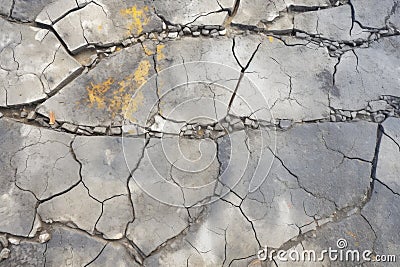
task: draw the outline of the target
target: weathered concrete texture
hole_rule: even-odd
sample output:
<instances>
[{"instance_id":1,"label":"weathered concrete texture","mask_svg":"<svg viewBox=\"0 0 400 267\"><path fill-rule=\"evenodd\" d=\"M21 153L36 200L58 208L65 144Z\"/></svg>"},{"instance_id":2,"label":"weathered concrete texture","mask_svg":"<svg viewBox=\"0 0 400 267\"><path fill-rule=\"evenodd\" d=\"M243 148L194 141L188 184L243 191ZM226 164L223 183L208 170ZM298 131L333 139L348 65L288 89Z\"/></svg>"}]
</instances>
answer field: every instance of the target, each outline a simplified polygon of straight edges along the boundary
<instances>
[{"instance_id":1,"label":"weathered concrete texture","mask_svg":"<svg viewBox=\"0 0 400 267\"><path fill-rule=\"evenodd\" d=\"M329 223L319 228L312 237L308 237L298 246L291 248L288 252L295 250L301 254L303 250L315 250L316 254L316 258L321 258L321 254L323 250L327 250L330 248L333 250L340 250L337 245L338 239L345 239L348 245L342 250L344 254L348 250L358 250L360 253L360 260L358 264L364 262L362 259L362 253L366 250L372 250L374 245L375 235L368 222L363 217L358 214L354 214L338 222ZM324 262L320 262L313 266L317 266L320 264L331 266L348 266L350 261L345 261L335 260L330 261L328 252L324 254ZM302 266L292 262L289 262L281 266ZM357 260L353 262L357 265Z\"/></svg>"},{"instance_id":2,"label":"weathered concrete texture","mask_svg":"<svg viewBox=\"0 0 400 267\"><path fill-rule=\"evenodd\" d=\"M171 206L163 203L158 200L153 198L154 196L145 192L133 181L129 183L130 190L132 194L131 197L135 211L135 220L128 226L127 237L134 242L145 255L149 255L153 251L168 240L180 234L183 230L187 228L189 224L189 212L184 208ZM147 233L153 233L150 235Z\"/></svg>"},{"instance_id":3,"label":"weathered concrete texture","mask_svg":"<svg viewBox=\"0 0 400 267\"><path fill-rule=\"evenodd\" d=\"M15 175L16 183L21 189L28 190L34 194L39 199L43 200L62 192L80 181L79 171L79 164L75 160L70 150L70 144L72 141L72 136L67 135L24 125L21 129L21 135L27 139L25 142L33 142L28 145L20 147L19 149L10 160L12 167L16 170ZM34 135L38 135L38 140L34 140Z\"/></svg>"},{"instance_id":4,"label":"weathered concrete texture","mask_svg":"<svg viewBox=\"0 0 400 267\"><path fill-rule=\"evenodd\" d=\"M35 211L36 199L31 192L22 190L16 186L15 167L12 166L11 161L14 156L20 149L38 142L39 136L28 136L29 130L33 130L30 127L15 123L5 119L0 119L0 134L2 137L0 140L0 164L2 172L0 176L0 180L2 185L0 191L0 217L2 218L0 221L0 232L5 232L16 235L24 236L28 236L31 230L35 216Z\"/></svg>"},{"instance_id":5,"label":"weathered concrete texture","mask_svg":"<svg viewBox=\"0 0 400 267\"><path fill-rule=\"evenodd\" d=\"M240 3L238 11L232 22L235 24L250 25L258 26L256 24L262 21L271 22L279 16L279 12L286 10L286 4L283 0L264 2L266 1L248 1L240 1Z\"/></svg>"},{"instance_id":6,"label":"weathered concrete texture","mask_svg":"<svg viewBox=\"0 0 400 267\"><path fill-rule=\"evenodd\" d=\"M90 265L95 266L104 267L113 266L130 267L134 267L141 266L135 261L133 257L124 246L116 243L109 242L105 247L101 253Z\"/></svg>"},{"instance_id":7,"label":"weathered concrete texture","mask_svg":"<svg viewBox=\"0 0 400 267\"><path fill-rule=\"evenodd\" d=\"M0 14L4 16L10 16L11 10L12 10L13 0L3 0L2 3L2 5L0 7Z\"/></svg>"},{"instance_id":8,"label":"weathered concrete texture","mask_svg":"<svg viewBox=\"0 0 400 267\"><path fill-rule=\"evenodd\" d=\"M302 127L297 127L288 132L278 136L276 153L290 172L297 176L300 186L317 197L323 198L332 202L339 208L356 205L364 199L370 185L371 165L375 150L376 144L376 125L364 122L360 122L352 124L340 123L335 124L329 123L311 125L306 125ZM334 187L342 193L339 195L330 189ZM342 144L334 143L339 139ZM352 131L352 135L345 134ZM358 138L362 136L365 138Z\"/></svg>"},{"instance_id":9,"label":"weathered concrete texture","mask_svg":"<svg viewBox=\"0 0 400 267\"><path fill-rule=\"evenodd\" d=\"M228 9L231 11L236 1L232 0L224 0L220 1L214 0L205 0L189 2L172 0L156 0L154 3L155 9L158 14L168 22L172 24L191 25L222 25L228 13ZM171 5L176 8L171 9Z\"/></svg>"},{"instance_id":10,"label":"weathered concrete texture","mask_svg":"<svg viewBox=\"0 0 400 267\"><path fill-rule=\"evenodd\" d=\"M97 257L106 244L106 241L91 238L87 235L75 230L64 228L55 228L52 234L52 239L47 244L47 248L44 254L46 258L46 266L66 266L70 265L75 266L83 266L89 263Z\"/></svg>"},{"instance_id":11,"label":"weathered concrete texture","mask_svg":"<svg viewBox=\"0 0 400 267\"><path fill-rule=\"evenodd\" d=\"M151 141L145 151L144 156L139 166L135 170L136 164L128 164L131 170L134 170L133 178L138 185L151 197L163 203L180 207L190 207L213 195L219 172L219 164L216 155L216 145L212 140L208 139L200 140L175 137L164 137L163 139Z\"/></svg>"},{"instance_id":12,"label":"weathered concrete texture","mask_svg":"<svg viewBox=\"0 0 400 267\"><path fill-rule=\"evenodd\" d=\"M141 155L144 144L144 139L129 139L121 140L121 138L105 137L77 137L74 142L73 146L77 159L82 165L81 175L83 181L88 188L92 196L100 201L103 201L117 195L127 194L127 180L130 174L127 165L127 161L132 165L137 164ZM124 155L123 146L129 150ZM124 157L126 154L128 157Z\"/></svg>"},{"instance_id":13,"label":"weathered concrete texture","mask_svg":"<svg viewBox=\"0 0 400 267\"><path fill-rule=\"evenodd\" d=\"M334 109L353 110L357 110L366 109L369 101L378 100L381 95L388 95L399 96L398 86L400 84L398 79L399 75L398 62L400 59L400 36L385 38L371 44L369 48L355 50L346 52L341 58L340 62L337 67L337 71L335 77L335 85L333 89L330 93L330 104Z\"/></svg>"},{"instance_id":14,"label":"weathered concrete texture","mask_svg":"<svg viewBox=\"0 0 400 267\"><path fill-rule=\"evenodd\" d=\"M82 183L67 192L39 205L38 209L38 213L45 222L61 222L66 224L70 223L71 225L88 232L93 233L95 229L95 224L101 214L102 208L102 204L89 196L89 193Z\"/></svg>"},{"instance_id":15,"label":"weathered concrete texture","mask_svg":"<svg viewBox=\"0 0 400 267\"><path fill-rule=\"evenodd\" d=\"M35 17L42 11L42 9L56 0L3 0L0 9L0 14L22 22L29 22L34 21Z\"/></svg>"},{"instance_id":16,"label":"weathered concrete texture","mask_svg":"<svg viewBox=\"0 0 400 267\"><path fill-rule=\"evenodd\" d=\"M104 238L109 239L120 239L125 235L125 231L129 222L133 221L134 214L133 213L133 208L128 195L121 195L123 196L118 196L105 201L103 204L103 211L102 215L96 225L96 229L103 234Z\"/></svg>"},{"instance_id":17,"label":"weathered concrete texture","mask_svg":"<svg viewBox=\"0 0 400 267\"><path fill-rule=\"evenodd\" d=\"M330 0L315 0L309 1L299 0L284 1L286 0L262 1L258 0L254 1L246 0L241 0L237 13L232 20L232 24L247 27L255 27L278 33L279 32L290 32L293 28L293 16L296 15L288 10L305 10L319 7L323 8L331 5Z\"/></svg>"},{"instance_id":18,"label":"weathered concrete texture","mask_svg":"<svg viewBox=\"0 0 400 267\"><path fill-rule=\"evenodd\" d=\"M398 0L384 0L380 1L378 6L373 0L352 0L351 2L354 8L355 12L355 19L365 27L376 28L386 28L386 27L398 29L400 28L400 23L399 10L400 6Z\"/></svg>"},{"instance_id":19,"label":"weathered concrete texture","mask_svg":"<svg viewBox=\"0 0 400 267\"><path fill-rule=\"evenodd\" d=\"M1 18L1 31L6 33L0 40L0 76L2 81L0 85L0 106L9 106L34 102L46 98L48 94L61 88L78 74L81 69L80 64L71 57L70 57L54 35L46 30L41 30L37 28L11 23Z\"/></svg>"},{"instance_id":20,"label":"weathered concrete texture","mask_svg":"<svg viewBox=\"0 0 400 267\"><path fill-rule=\"evenodd\" d=\"M109 46L120 43L124 40L133 36L138 36L148 32L162 31L162 20L154 13L151 1L143 1L139 2L131 0L122 2L110 1L106 0L85 2L81 4L74 1L69 1L59 0L46 8L39 14L36 20L38 22L53 26L53 27L64 41L70 51L74 53L91 44L102 46Z\"/></svg>"},{"instance_id":21,"label":"weathered concrete texture","mask_svg":"<svg viewBox=\"0 0 400 267\"><path fill-rule=\"evenodd\" d=\"M26 241L22 241L17 245L10 245L10 258L0 261L0 266L14 267L25 266L44 266L45 262L45 256L44 256L46 249L46 244L40 244Z\"/></svg>"},{"instance_id":22,"label":"weathered concrete texture","mask_svg":"<svg viewBox=\"0 0 400 267\"><path fill-rule=\"evenodd\" d=\"M17 245L10 245L11 252L9 258L0 262L0 266L44 266L85 266L89 265L106 267L111 265L122 266L138 266L134 259L123 245L105 241L82 232L57 225L50 228L49 231L52 237L50 241L45 244L34 243L27 241L22 241Z\"/></svg>"},{"instance_id":23,"label":"weathered concrete texture","mask_svg":"<svg viewBox=\"0 0 400 267\"><path fill-rule=\"evenodd\" d=\"M382 137L379 154L377 167L376 174L376 178L382 182L392 190L397 193L400 193L400 182L398 178L398 174L400 170L400 162L397 160L400 156L400 120L393 118L389 118L382 124L383 126L384 135Z\"/></svg>"},{"instance_id":24,"label":"weathered concrete texture","mask_svg":"<svg viewBox=\"0 0 400 267\"><path fill-rule=\"evenodd\" d=\"M398 260L400 248L400 242L399 244L400 236L399 225L396 223L390 223L399 221L400 217L400 204L399 206L400 196L395 194L382 184L376 181L372 195L370 200L363 209L361 213L368 222L375 235L374 242L372 248L376 254L391 255L396 255Z\"/></svg>"},{"instance_id":25,"label":"weathered concrete texture","mask_svg":"<svg viewBox=\"0 0 400 267\"><path fill-rule=\"evenodd\" d=\"M238 199L236 205L241 205L243 212L253 223L261 243L273 247L279 247L285 242L298 235L299 231L302 227L312 228L316 226L313 222L331 216L336 210L361 203L367 193L370 183L371 164L364 161L372 161L376 144L376 126L372 124L360 123L353 125L342 123L326 123L310 125L298 126L286 132L276 134L276 153L278 158L274 160L268 150L260 154L260 147L270 146L271 151L275 151L275 147L271 145L273 140L271 133L251 132L247 136L236 133L230 136L231 142L222 141L218 144L222 152L218 155L223 168L220 178L221 182L232 189L242 200ZM261 186L250 194L248 191L252 183L258 185L261 180ZM340 189L340 196L331 191L333 184ZM245 156L246 146L241 147L240 143L247 143L250 154ZM232 154L224 148L232 142ZM358 137L351 137L348 133L356 131ZM232 195L226 195L224 199L231 199Z\"/></svg>"},{"instance_id":26,"label":"weathered concrete texture","mask_svg":"<svg viewBox=\"0 0 400 267\"><path fill-rule=\"evenodd\" d=\"M353 25L352 17L352 13L350 5L342 5L342 6L297 14L294 17L294 28L302 32L327 39L338 41L344 41L360 39L367 39L369 35L367 32L363 33L358 27Z\"/></svg>"},{"instance_id":27,"label":"weathered concrete texture","mask_svg":"<svg viewBox=\"0 0 400 267\"><path fill-rule=\"evenodd\" d=\"M249 257L257 253L259 246L250 222L244 217L239 208L232 205L224 201L220 201L213 204L206 209L199 220L186 234L174 239L162 249L145 260L144 265L150 266L228 266L237 259Z\"/></svg>"},{"instance_id":28,"label":"weathered concrete texture","mask_svg":"<svg viewBox=\"0 0 400 267\"><path fill-rule=\"evenodd\" d=\"M37 111L45 116L49 116L49 111L56 110L56 119L60 122L69 122L76 125L95 126L100 126L121 125L123 121L125 114L131 114L141 108L152 104L154 102L146 103L143 102L144 95L136 101L131 101L132 96L135 95L136 90L146 82L154 73L153 58L144 54L142 46L138 44L130 48L119 52L107 59L100 62L95 69L82 75L62 89L61 91L38 107ZM149 94L155 95L156 88L151 88ZM132 118L133 121L137 118Z\"/></svg>"},{"instance_id":29,"label":"weathered concrete texture","mask_svg":"<svg viewBox=\"0 0 400 267\"><path fill-rule=\"evenodd\" d=\"M305 45L291 46L289 47L280 41L273 38L258 37L236 38L235 53L240 55L247 51L254 51L258 43L262 43L259 48L248 68L245 75L247 79L243 80L238 89L238 95L245 99L252 111L247 114L240 114L241 116L245 115L262 120L271 121L272 117L276 119L288 119L296 121L303 121L320 119L329 116L329 105L328 92L333 91L333 75L335 60L328 55L327 50L311 44ZM233 107L241 105L234 103ZM243 66L247 62L242 62Z\"/></svg>"}]
</instances>

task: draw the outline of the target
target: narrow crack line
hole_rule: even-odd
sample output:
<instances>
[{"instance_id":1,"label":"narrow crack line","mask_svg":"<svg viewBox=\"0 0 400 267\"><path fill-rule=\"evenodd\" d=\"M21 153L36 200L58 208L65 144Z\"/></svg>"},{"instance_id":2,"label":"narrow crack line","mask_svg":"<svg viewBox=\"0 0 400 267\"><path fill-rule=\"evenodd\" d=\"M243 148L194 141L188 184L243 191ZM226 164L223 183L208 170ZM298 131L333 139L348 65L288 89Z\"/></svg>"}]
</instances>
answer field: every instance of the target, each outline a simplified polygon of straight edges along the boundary
<instances>
[{"instance_id":1,"label":"narrow crack line","mask_svg":"<svg viewBox=\"0 0 400 267\"><path fill-rule=\"evenodd\" d=\"M133 219L131 221L127 222L124 233L124 236L127 236L127 233L129 225L134 222L135 218L136 218L134 204L132 198L132 192L129 186L131 180L132 180L134 172L139 168L141 162L144 158L145 156L145 152L150 142L150 138L147 138L145 141L144 148L143 146L142 152L135 167L131 170L128 178L126 184L127 189L128 193L128 197L130 204L132 208ZM140 251L139 252L140 255L144 255L144 253Z\"/></svg>"},{"instance_id":2,"label":"narrow crack line","mask_svg":"<svg viewBox=\"0 0 400 267\"><path fill-rule=\"evenodd\" d=\"M334 205L336 210L339 210L339 208L336 202L323 196L321 196L312 192L303 186L302 185L300 181L300 178L287 167L284 162L271 148L267 147L267 148L278 161L280 162L282 167L287 170L287 172L295 178L300 189L304 190L307 193L317 198L326 200L333 204Z\"/></svg>"},{"instance_id":3,"label":"narrow crack line","mask_svg":"<svg viewBox=\"0 0 400 267\"><path fill-rule=\"evenodd\" d=\"M240 204L240 206L237 206L235 205L231 202L223 198L221 198L221 200L227 203L228 203L234 207L238 208L240 212L245 219L247 221L248 221L251 227L254 234L255 239L260 247L261 247L261 243L257 235L257 234L253 221L248 218L242 208ZM243 203L242 201L241 205L242 203Z\"/></svg>"},{"instance_id":4,"label":"narrow crack line","mask_svg":"<svg viewBox=\"0 0 400 267\"><path fill-rule=\"evenodd\" d=\"M42 254L44 258L44 261L43 266L46 267L47 261L47 254L46 256L47 253L48 245L49 244L45 243L45 249Z\"/></svg>"},{"instance_id":5,"label":"narrow crack line","mask_svg":"<svg viewBox=\"0 0 400 267\"><path fill-rule=\"evenodd\" d=\"M252 258L256 256L256 254L254 254L244 257L232 259L228 265L228 267L232 266L232 263L233 265L235 261L246 260ZM247 266L249 266L249 267L253 265L251 264ZM257 262L259 262L258 260Z\"/></svg>"},{"instance_id":6,"label":"narrow crack line","mask_svg":"<svg viewBox=\"0 0 400 267\"><path fill-rule=\"evenodd\" d=\"M375 181L379 181L378 182L389 190L395 195L400 197L400 193L396 192L392 189L386 184L382 181L377 178L374 178Z\"/></svg>"},{"instance_id":7,"label":"narrow crack line","mask_svg":"<svg viewBox=\"0 0 400 267\"><path fill-rule=\"evenodd\" d=\"M384 131L384 127L382 125L382 130L383 134L387 137L392 141L394 142L397 147L398 147L400 153L400 144L391 136Z\"/></svg>"},{"instance_id":8,"label":"narrow crack line","mask_svg":"<svg viewBox=\"0 0 400 267\"><path fill-rule=\"evenodd\" d=\"M380 123L377 128L377 133L375 150L374 157L372 162L371 173L371 179L370 186L369 190L367 194L367 198L364 203L364 207L370 200L374 189L374 183L376 179L376 175L379 157L380 149L381 144L383 135L383 127Z\"/></svg>"},{"instance_id":9,"label":"narrow crack line","mask_svg":"<svg viewBox=\"0 0 400 267\"><path fill-rule=\"evenodd\" d=\"M183 24L183 26L187 26L192 24L202 17L206 17L212 14L222 13L223 12L227 12L228 14L229 10L225 8L221 8L221 9L215 11L211 11L207 13L203 14L199 14L195 19L185 24Z\"/></svg>"},{"instance_id":10,"label":"narrow crack line","mask_svg":"<svg viewBox=\"0 0 400 267\"><path fill-rule=\"evenodd\" d=\"M78 163L79 167L78 173L80 179L74 184L70 187L47 198L39 200L39 205L45 202L49 201L54 198L62 195L69 192L70 191L76 187L83 181L82 178L82 170L83 166L81 162L77 159L77 157L73 148L73 144L75 140L76 136L74 136L69 145L70 152L74 160Z\"/></svg>"},{"instance_id":11,"label":"narrow crack line","mask_svg":"<svg viewBox=\"0 0 400 267\"><path fill-rule=\"evenodd\" d=\"M72 54L68 47L68 46L66 43L58 33L53 27L46 24L41 23L37 22L35 22L34 27L47 30L53 34L57 39L63 47L66 52L72 57L74 57L74 54Z\"/></svg>"},{"instance_id":12,"label":"narrow crack line","mask_svg":"<svg viewBox=\"0 0 400 267\"><path fill-rule=\"evenodd\" d=\"M231 47L233 55L237 63L241 68L242 73L244 68L241 64L239 60L236 55L235 51L235 47L236 43L235 37L231 40L233 41L232 45L232 49Z\"/></svg>"},{"instance_id":13,"label":"narrow crack line","mask_svg":"<svg viewBox=\"0 0 400 267\"><path fill-rule=\"evenodd\" d=\"M93 259L88 263L83 266L86 267L90 265L98 259L106 247L107 247L108 243L106 243L96 257Z\"/></svg>"},{"instance_id":14,"label":"narrow crack line","mask_svg":"<svg viewBox=\"0 0 400 267\"><path fill-rule=\"evenodd\" d=\"M352 36L352 32L354 28L354 25L356 21L355 9L351 1L352 0L348 0L348 3L347 3L350 7L351 11L351 15L352 23L351 27L349 31L349 35Z\"/></svg>"},{"instance_id":15,"label":"narrow crack line","mask_svg":"<svg viewBox=\"0 0 400 267\"><path fill-rule=\"evenodd\" d=\"M241 68L241 70L239 78L235 88L228 105L227 112L228 113L230 112L231 108L232 105L235 98L241 82L244 76L246 70L247 70L256 54L258 50L261 45L261 43L258 44L256 48L253 52L251 56L246 65L247 66L243 66L236 55L235 50L235 48L236 42L234 37L232 40L232 52L235 59L237 63Z\"/></svg>"},{"instance_id":16,"label":"narrow crack line","mask_svg":"<svg viewBox=\"0 0 400 267\"><path fill-rule=\"evenodd\" d=\"M144 257L147 258L153 255L162 249L167 244L172 242L185 234L186 232L190 227L190 225L187 225L183 230L176 235L169 238L152 251L147 255Z\"/></svg>"},{"instance_id":17,"label":"narrow crack line","mask_svg":"<svg viewBox=\"0 0 400 267\"><path fill-rule=\"evenodd\" d=\"M365 221L369 226L373 233L375 238L374 239L373 244L372 251L375 252L375 248L378 237L377 233L376 232L371 224L367 218L361 213L360 214L360 215Z\"/></svg>"},{"instance_id":18,"label":"narrow crack line","mask_svg":"<svg viewBox=\"0 0 400 267\"><path fill-rule=\"evenodd\" d=\"M238 90L241 82L244 76L244 74L245 73L241 72L237 83L233 93L229 102L227 110L227 114L229 114L230 111L234 100L236 96Z\"/></svg>"}]
</instances>

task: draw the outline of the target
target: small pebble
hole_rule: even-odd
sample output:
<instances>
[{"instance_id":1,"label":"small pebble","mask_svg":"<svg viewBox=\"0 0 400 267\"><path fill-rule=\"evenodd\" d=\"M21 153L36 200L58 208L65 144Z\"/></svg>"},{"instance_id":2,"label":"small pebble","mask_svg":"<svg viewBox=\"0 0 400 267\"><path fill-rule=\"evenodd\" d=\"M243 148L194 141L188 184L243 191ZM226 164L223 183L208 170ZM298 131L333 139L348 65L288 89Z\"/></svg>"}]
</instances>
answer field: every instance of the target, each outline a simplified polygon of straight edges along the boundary
<instances>
[{"instance_id":1,"label":"small pebble","mask_svg":"<svg viewBox=\"0 0 400 267\"><path fill-rule=\"evenodd\" d=\"M207 36L205 35L209 35L210 31L205 29L204 28L201 32L201 34Z\"/></svg>"},{"instance_id":2,"label":"small pebble","mask_svg":"<svg viewBox=\"0 0 400 267\"><path fill-rule=\"evenodd\" d=\"M281 129L285 129L285 130L289 128L290 128L291 124L292 126L292 121L290 120L280 120L279 125L279 126Z\"/></svg>"},{"instance_id":3,"label":"small pebble","mask_svg":"<svg viewBox=\"0 0 400 267\"><path fill-rule=\"evenodd\" d=\"M122 44L124 47L131 45L129 44L132 44L132 41L129 39L125 40L122 42Z\"/></svg>"},{"instance_id":4,"label":"small pebble","mask_svg":"<svg viewBox=\"0 0 400 267\"><path fill-rule=\"evenodd\" d=\"M101 134L106 134L107 128L105 127L95 127L93 130L94 133Z\"/></svg>"},{"instance_id":5,"label":"small pebble","mask_svg":"<svg viewBox=\"0 0 400 267\"><path fill-rule=\"evenodd\" d=\"M220 36L225 36L227 31L225 30L227 29L222 29L224 30L220 30L219 33Z\"/></svg>"},{"instance_id":6,"label":"small pebble","mask_svg":"<svg viewBox=\"0 0 400 267\"><path fill-rule=\"evenodd\" d=\"M168 33L168 38L174 39L178 37L178 32L172 32Z\"/></svg>"},{"instance_id":7,"label":"small pebble","mask_svg":"<svg viewBox=\"0 0 400 267\"><path fill-rule=\"evenodd\" d=\"M22 111L20 115L21 118L26 118L28 114L26 111Z\"/></svg>"},{"instance_id":8,"label":"small pebble","mask_svg":"<svg viewBox=\"0 0 400 267\"><path fill-rule=\"evenodd\" d=\"M114 127L110 129L111 136L112 135L121 135L122 131L122 129L118 127Z\"/></svg>"},{"instance_id":9,"label":"small pebble","mask_svg":"<svg viewBox=\"0 0 400 267\"><path fill-rule=\"evenodd\" d=\"M194 31L193 33L192 31L192 36L195 37L196 37L200 36L200 32L196 31Z\"/></svg>"},{"instance_id":10,"label":"small pebble","mask_svg":"<svg viewBox=\"0 0 400 267\"><path fill-rule=\"evenodd\" d=\"M63 129L69 132L75 133L77 131L78 127L78 126L68 123L64 123L61 127Z\"/></svg>"},{"instance_id":11,"label":"small pebble","mask_svg":"<svg viewBox=\"0 0 400 267\"><path fill-rule=\"evenodd\" d=\"M51 237L50 233L49 233L46 231L42 231L39 236L39 242L43 244L44 243L45 243L51 239Z\"/></svg>"},{"instance_id":12,"label":"small pebble","mask_svg":"<svg viewBox=\"0 0 400 267\"><path fill-rule=\"evenodd\" d=\"M191 32L190 28L186 27L183 29L183 33L187 35L190 35L191 33Z\"/></svg>"},{"instance_id":13,"label":"small pebble","mask_svg":"<svg viewBox=\"0 0 400 267\"><path fill-rule=\"evenodd\" d=\"M384 114L375 114L373 118L374 122L380 123L384 121L386 117L385 116Z\"/></svg>"},{"instance_id":14,"label":"small pebble","mask_svg":"<svg viewBox=\"0 0 400 267\"><path fill-rule=\"evenodd\" d=\"M3 248L0 253L0 260L3 260L9 258L10 254L11 250L10 252L10 249L6 248Z\"/></svg>"},{"instance_id":15,"label":"small pebble","mask_svg":"<svg viewBox=\"0 0 400 267\"><path fill-rule=\"evenodd\" d=\"M0 235L0 244L1 244L3 248L8 247L8 241L5 235Z\"/></svg>"}]
</instances>

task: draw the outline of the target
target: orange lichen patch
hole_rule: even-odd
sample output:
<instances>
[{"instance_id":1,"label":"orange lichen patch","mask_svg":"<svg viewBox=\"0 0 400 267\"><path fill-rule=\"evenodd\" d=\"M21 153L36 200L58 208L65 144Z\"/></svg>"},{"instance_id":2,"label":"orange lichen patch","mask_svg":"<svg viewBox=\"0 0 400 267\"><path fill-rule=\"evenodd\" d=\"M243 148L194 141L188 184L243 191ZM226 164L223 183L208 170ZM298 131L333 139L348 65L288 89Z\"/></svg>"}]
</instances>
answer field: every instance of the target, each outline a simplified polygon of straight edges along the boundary
<instances>
[{"instance_id":1,"label":"orange lichen patch","mask_svg":"<svg viewBox=\"0 0 400 267\"><path fill-rule=\"evenodd\" d=\"M148 77L148 76L151 66L150 62L146 60L142 60L144 61L141 61L138 67L134 73L134 79L139 87L143 85L146 81Z\"/></svg>"},{"instance_id":2,"label":"orange lichen patch","mask_svg":"<svg viewBox=\"0 0 400 267\"><path fill-rule=\"evenodd\" d=\"M143 105L144 96L142 92L137 90L147 81L151 67L149 60L142 60L132 74L130 74L119 81L114 81L113 77L101 83L97 84L91 83L86 89L88 93L88 100L90 108L94 106L99 109L106 109L110 112L112 117L114 117L118 114L126 115L132 122L135 118L131 118L133 113L135 113L141 105Z\"/></svg>"},{"instance_id":3,"label":"orange lichen patch","mask_svg":"<svg viewBox=\"0 0 400 267\"><path fill-rule=\"evenodd\" d=\"M146 55L149 56L150 56L154 54L154 52L145 45L142 45L143 48Z\"/></svg>"},{"instance_id":4,"label":"orange lichen patch","mask_svg":"<svg viewBox=\"0 0 400 267\"><path fill-rule=\"evenodd\" d=\"M97 107L101 109L105 107L105 100L106 102L105 94L110 88L111 86L114 82L113 78L110 78L104 82L97 84L91 83L91 85L87 87L86 88L87 91L90 104L90 107L93 107L94 104L97 104Z\"/></svg>"},{"instance_id":5,"label":"orange lichen patch","mask_svg":"<svg viewBox=\"0 0 400 267\"><path fill-rule=\"evenodd\" d=\"M143 26L147 25L150 21L150 19L147 14L149 10L150 9L146 6L142 7L144 8L139 8L135 5L130 8L124 9L120 11L122 15L129 18L129 23L128 21L127 27L129 31L129 34L133 34L138 35L142 33L143 31Z\"/></svg>"},{"instance_id":6,"label":"orange lichen patch","mask_svg":"<svg viewBox=\"0 0 400 267\"><path fill-rule=\"evenodd\" d=\"M159 61L165 58L165 55L164 55L162 50L164 49L165 45L161 44L158 44L156 48L157 60L158 61Z\"/></svg>"}]
</instances>

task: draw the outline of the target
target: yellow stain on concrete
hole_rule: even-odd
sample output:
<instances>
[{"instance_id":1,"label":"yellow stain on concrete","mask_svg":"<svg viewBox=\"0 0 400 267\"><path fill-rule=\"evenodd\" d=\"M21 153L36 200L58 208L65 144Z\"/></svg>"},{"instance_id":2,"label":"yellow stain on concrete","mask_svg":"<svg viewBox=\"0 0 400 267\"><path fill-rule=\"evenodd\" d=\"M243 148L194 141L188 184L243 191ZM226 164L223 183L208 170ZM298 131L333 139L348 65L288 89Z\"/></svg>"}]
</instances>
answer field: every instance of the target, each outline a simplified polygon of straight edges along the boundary
<instances>
[{"instance_id":1,"label":"yellow stain on concrete","mask_svg":"<svg viewBox=\"0 0 400 267\"><path fill-rule=\"evenodd\" d=\"M98 29L100 32L103 28L103 26L101 25L100 26L99 24Z\"/></svg>"},{"instance_id":2,"label":"yellow stain on concrete","mask_svg":"<svg viewBox=\"0 0 400 267\"><path fill-rule=\"evenodd\" d=\"M138 67L134 73L134 79L139 87L143 85L146 81L148 77L148 76L151 66L150 62L148 60L144 60L142 61L141 61Z\"/></svg>"},{"instance_id":3,"label":"yellow stain on concrete","mask_svg":"<svg viewBox=\"0 0 400 267\"><path fill-rule=\"evenodd\" d=\"M110 112L112 117L114 117L118 114L126 115L132 122L136 120L131 116L143 105L144 97L143 92L139 89L147 80L150 72L151 66L150 62L147 60L142 60L133 73L125 77L119 81L115 81L112 77L103 82L98 84L91 83L86 89L88 93L88 100L90 107L95 107L99 109L106 109ZM111 89L112 85L115 89Z\"/></svg>"},{"instance_id":4,"label":"yellow stain on concrete","mask_svg":"<svg viewBox=\"0 0 400 267\"><path fill-rule=\"evenodd\" d=\"M165 48L165 45L161 44L158 44L156 48L157 60L158 61L160 61L165 58L165 55L164 55L162 50Z\"/></svg>"},{"instance_id":5,"label":"yellow stain on concrete","mask_svg":"<svg viewBox=\"0 0 400 267\"><path fill-rule=\"evenodd\" d=\"M273 43L274 39L272 36L269 36L268 39L270 43Z\"/></svg>"},{"instance_id":6,"label":"yellow stain on concrete","mask_svg":"<svg viewBox=\"0 0 400 267\"><path fill-rule=\"evenodd\" d=\"M145 45L143 44L142 46L144 50L144 53L148 56L150 56L154 54L154 52Z\"/></svg>"},{"instance_id":7,"label":"yellow stain on concrete","mask_svg":"<svg viewBox=\"0 0 400 267\"><path fill-rule=\"evenodd\" d=\"M143 8L139 8L135 5L129 8L120 10L120 12L123 16L128 18L129 20L127 27L129 31L130 34L140 35L143 31L143 26L147 25L150 21L150 19L147 14L149 10L148 6L144 6Z\"/></svg>"},{"instance_id":8,"label":"yellow stain on concrete","mask_svg":"<svg viewBox=\"0 0 400 267\"><path fill-rule=\"evenodd\" d=\"M93 107L93 105L97 104L97 108L104 109L106 100L105 95L106 93L114 82L113 78L109 78L109 79L101 83L97 84L91 83L91 85L87 87L86 88L86 89L88 93L88 98L90 103L90 107Z\"/></svg>"}]
</instances>

